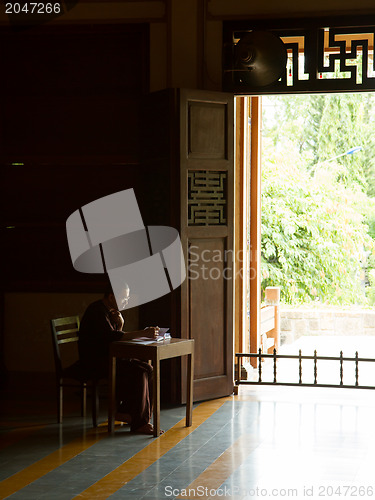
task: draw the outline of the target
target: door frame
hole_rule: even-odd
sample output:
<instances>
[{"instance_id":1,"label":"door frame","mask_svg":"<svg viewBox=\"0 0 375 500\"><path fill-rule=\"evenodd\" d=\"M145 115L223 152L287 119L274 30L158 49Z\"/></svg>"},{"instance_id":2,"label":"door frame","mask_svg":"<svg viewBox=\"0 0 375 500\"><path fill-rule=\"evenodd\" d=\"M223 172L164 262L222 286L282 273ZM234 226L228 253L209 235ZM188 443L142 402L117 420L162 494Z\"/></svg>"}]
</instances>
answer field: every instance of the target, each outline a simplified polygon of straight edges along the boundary
<instances>
[{"instance_id":1,"label":"door frame","mask_svg":"<svg viewBox=\"0 0 375 500\"><path fill-rule=\"evenodd\" d=\"M261 96L242 96L235 99L236 113L236 132L235 145L236 149L235 164L235 253L236 257L235 262L235 352L256 352L259 345L261 290L260 286L261 202ZM255 359L252 363L256 363Z\"/></svg>"}]
</instances>

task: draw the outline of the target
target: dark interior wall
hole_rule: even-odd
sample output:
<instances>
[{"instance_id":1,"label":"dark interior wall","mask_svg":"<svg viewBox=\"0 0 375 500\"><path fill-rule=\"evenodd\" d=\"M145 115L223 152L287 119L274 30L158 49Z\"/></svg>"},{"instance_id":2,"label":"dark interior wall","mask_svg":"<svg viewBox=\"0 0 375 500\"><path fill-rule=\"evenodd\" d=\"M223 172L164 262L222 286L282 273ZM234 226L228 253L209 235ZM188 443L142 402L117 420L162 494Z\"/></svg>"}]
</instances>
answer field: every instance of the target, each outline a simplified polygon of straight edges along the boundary
<instances>
[{"instance_id":1,"label":"dark interior wall","mask_svg":"<svg viewBox=\"0 0 375 500\"><path fill-rule=\"evenodd\" d=\"M42 26L19 31L3 29L0 33L1 89L0 140L2 223L3 247L8 258L2 261L5 291L78 291L83 291L99 278L73 271L66 242L65 221L70 214L84 204L111 193L132 187L137 191L141 176L140 167L141 107L142 97L148 90L149 46L147 25L86 26Z\"/></svg>"},{"instance_id":2,"label":"dark interior wall","mask_svg":"<svg viewBox=\"0 0 375 500\"><path fill-rule=\"evenodd\" d=\"M9 372L22 368L27 371L50 370L52 357L49 318L65 315L82 314L86 305L102 288L103 276L79 273L73 269L67 244L65 224L68 216L84 204L118 191L133 187L141 205L145 205L142 195L143 174L141 164L141 103L149 88L149 24L77 25L47 25L16 31L9 28L0 28L0 56L2 75L0 82L0 167L1 245L3 257L0 270L3 295L1 306L0 369L6 367ZM27 345L28 357L20 363L19 348ZM134 328L138 311L130 311L130 329Z\"/></svg>"},{"instance_id":3,"label":"dark interior wall","mask_svg":"<svg viewBox=\"0 0 375 500\"><path fill-rule=\"evenodd\" d=\"M148 26L144 24L137 25L53 26L49 25L17 31L4 28L0 31L0 53L3 77L0 82L3 99L1 127L2 143L1 155L13 162L26 157L45 159L60 157L84 157L92 159L98 156L105 158L113 156L119 160L135 161L139 158L138 109L140 96L148 90L148 73L149 61Z\"/></svg>"}]
</instances>

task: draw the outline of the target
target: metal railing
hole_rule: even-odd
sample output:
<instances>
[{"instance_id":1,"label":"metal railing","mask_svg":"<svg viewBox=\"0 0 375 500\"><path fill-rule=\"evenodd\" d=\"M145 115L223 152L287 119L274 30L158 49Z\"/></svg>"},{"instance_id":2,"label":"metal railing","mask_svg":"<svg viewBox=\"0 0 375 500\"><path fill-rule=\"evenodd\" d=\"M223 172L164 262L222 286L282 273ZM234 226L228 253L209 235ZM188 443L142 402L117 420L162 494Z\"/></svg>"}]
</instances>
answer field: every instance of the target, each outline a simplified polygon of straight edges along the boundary
<instances>
[{"instance_id":1,"label":"metal railing","mask_svg":"<svg viewBox=\"0 0 375 500\"><path fill-rule=\"evenodd\" d=\"M375 385L359 385L359 363L366 362L375 362L375 358L364 358L359 356L357 351L354 357L348 357L343 355L343 351L340 352L340 356L318 356L316 349L313 355L303 355L300 349L298 355L278 354L275 348L272 354L264 354L260 348L258 353L236 353L237 364L236 369L236 378L235 382L236 386L241 384L258 385L281 385L292 386L315 387L353 388L360 389L375 389ZM340 384L318 383L318 361L322 360L329 361L339 361L339 366ZM298 382L281 382L277 381L277 359L298 359ZM251 381L245 380L241 380L241 371L243 358L256 358L257 362L258 380ZM313 360L314 379L313 383L307 383L302 381L303 376L302 363L303 360ZM262 362L268 358L273 359L273 381L262 381ZM344 362L347 361L353 362L355 380L355 384L344 384ZM375 373L374 375L374 383L375 381Z\"/></svg>"}]
</instances>

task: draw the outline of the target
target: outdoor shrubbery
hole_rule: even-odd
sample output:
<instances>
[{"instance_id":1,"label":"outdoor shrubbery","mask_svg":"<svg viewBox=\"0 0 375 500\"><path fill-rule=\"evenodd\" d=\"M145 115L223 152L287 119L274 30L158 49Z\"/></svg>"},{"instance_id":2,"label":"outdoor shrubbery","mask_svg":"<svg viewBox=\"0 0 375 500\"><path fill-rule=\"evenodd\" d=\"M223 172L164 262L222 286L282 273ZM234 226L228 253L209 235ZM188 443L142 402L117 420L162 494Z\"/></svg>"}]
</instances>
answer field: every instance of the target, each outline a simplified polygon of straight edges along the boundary
<instances>
[{"instance_id":1,"label":"outdoor shrubbery","mask_svg":"<svg viewBox=\"0 0 375 500\"><path fill-rule=\"evenodd\" d=\"M326 96L287 96L270 98L265 104L262 191L262 290L267 286L281 286L282 301L292 304L316 301L321 303L349 305L354 304L375 305L375 242L374 238L375 214L375 183L372 154L375 150L373 126L369 119L371 109L375 112L375 99L366 94L350 95L341 94ZM363 148L359 153L329 160L360 144ZM276 103L277 107L275 112L267 108L267 102ZM327 142L328 132L331 142Z\"/></svg>"}]
</instances>

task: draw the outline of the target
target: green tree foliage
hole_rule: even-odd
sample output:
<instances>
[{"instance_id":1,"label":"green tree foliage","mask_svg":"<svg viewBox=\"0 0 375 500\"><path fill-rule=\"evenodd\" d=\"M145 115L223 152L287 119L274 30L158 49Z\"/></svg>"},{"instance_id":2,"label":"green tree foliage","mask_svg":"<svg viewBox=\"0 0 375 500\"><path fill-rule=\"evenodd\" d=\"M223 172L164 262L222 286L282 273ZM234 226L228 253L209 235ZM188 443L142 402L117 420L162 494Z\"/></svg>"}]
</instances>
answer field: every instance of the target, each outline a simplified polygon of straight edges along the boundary
<instances>
[{"instance_id":1,"label":"green tree foliage","mask_svg":"<svg viewBox=\"0 0 375 500\"><path fill-rule=\"evenodd\" d=\"M342 154L355 146L363 146L360 154L349 155L341 157L339 163L343 169L337 172L339 179L345 181L350 187L354 182L359 184L370 196L375 196L375 125L374 121L375 111L375 95L371 93L354 93L350 94L331 94L278 96L270 98L265 98L265 135L278 148L285 142L293 148L291 152L301 155L308 168L313 171L316 165ZM272 109L271 113L266 110Z\"/></svg>"},{"instance_id":2,"label":"green tree foliage","mask_svg":"<svg viewBox=\"0 0 375 500\"><path fill-rule=\"evenodd\" d=\"M375 215L375 199L371 196L375 181L369 174L370 169L366 153L371 141L371 125L367 115L368 109L374 109L374 98L368 100L368 95L341 95L329 96L288 96L264 99L265 103L262 192L262 287L280 285L283 300L288 303L295 303L315 301L332 304L374 303L375 294L368 286L366 298L364 293L363 264L370 262L369 279L371 284L374 273L371 269L375 261L374 227ZM363 150L357 154L340 157L333 161L327 161L357 145L363 145ZM273 101L277 109L270 107Z\"/></svg>"}]
</instances>

